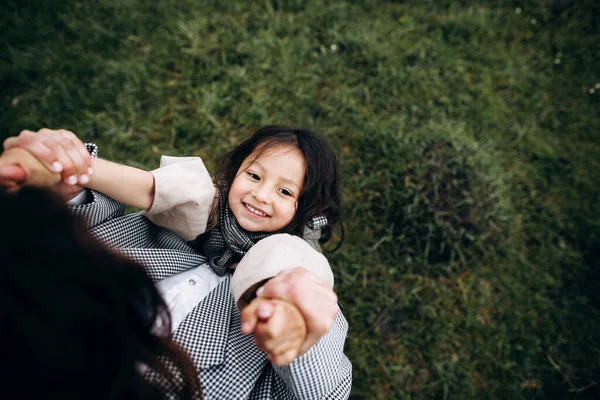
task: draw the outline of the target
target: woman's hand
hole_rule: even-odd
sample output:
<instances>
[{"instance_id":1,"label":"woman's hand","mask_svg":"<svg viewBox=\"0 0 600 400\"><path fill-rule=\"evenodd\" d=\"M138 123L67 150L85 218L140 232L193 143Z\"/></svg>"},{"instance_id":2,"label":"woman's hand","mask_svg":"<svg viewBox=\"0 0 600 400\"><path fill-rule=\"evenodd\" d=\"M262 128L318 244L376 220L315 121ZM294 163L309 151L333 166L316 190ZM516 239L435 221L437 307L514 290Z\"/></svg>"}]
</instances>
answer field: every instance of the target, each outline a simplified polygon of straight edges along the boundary
<instances>
[{"instance_id":1,"label":"woman's hand","mask_svg":"<svg viewBox=\"0 0 600 400\"><path fill-rule=\"evenodd\" d=\"M242 325L242 332L246 334L254 332L254 339L258 348L266 353L268 358L276 365L287 365L300 355L301 348L306 339L307 331L305 322L303 317L295 306L283 300L256 298L242 311L242 321L254 321L250 324L246 323ZM249 330L249 326L253 326L253 330Z\"/></svg>"},{"instance_id":2,"label":"woman's hand","mask_svg":"<svg viewBox=\"0 0 600 400\"><path fill-rule=\"evenodd\" d=\"M50 172L61 173L62 178L66 185L74 186L78 183L85 184L89 181L89 177L93 172L91 168L91 157L84 144L72 132L65 130L53 130L44 128L36 132L25 130L21 131L19 136L7 138L4 142L4 150L15 148L21 148L28 151L38 159Z\"/></svg>"},{"instance_id":3,"label":"woman's hand","mask_svg":"<svg viewBox=\"0 0 600 400\"><path fill-rule=\"evenodd\" d=\"M9 190L16 190L25 185L45 187L54 191L65 200L69 200L83 190L83 187L68 185L63 182L59 173L50 171L35 157L27 151L21 148L12 148L3 152L0 156L0 185Z\"/></svg>"},{"instance_id":4,"label":"woman's hand","mask_svg":"<svg viewBox=\"0 0 600 400\"><path fill-rule=\"evenodd\" d=\"M26 172L20 165L16 164L8 164L8 160L2 160L0 157L0 186L9 189L17 189L20 182L26 180L27 176ZM2 163L6 161L6 164Z\"/></svg>"},{"instance_id":5,"label":"woman's hand","mask_svg":"<svg viewBox=\"0 0 600 400\"><path fill-rule=\"evenodd\" d=\"M29 185L45 187L53 187L62 180L58 173L48 171L43 164L29 152L20 148L14 148L4 151L0 156L0 184L5 187L18 189L21 185Z\"/></svg>"}]
</instances>

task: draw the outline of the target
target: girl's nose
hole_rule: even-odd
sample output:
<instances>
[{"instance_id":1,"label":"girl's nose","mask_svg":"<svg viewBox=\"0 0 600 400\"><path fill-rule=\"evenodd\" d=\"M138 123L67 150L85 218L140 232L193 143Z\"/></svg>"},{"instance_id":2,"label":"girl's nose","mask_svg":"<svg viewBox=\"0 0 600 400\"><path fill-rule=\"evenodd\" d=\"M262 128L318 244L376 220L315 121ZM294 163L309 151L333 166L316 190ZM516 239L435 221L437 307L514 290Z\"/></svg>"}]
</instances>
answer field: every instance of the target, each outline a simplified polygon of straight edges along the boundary
<instances>
[{"instance_id":1,"label":"girl's nose","mask_svg":"<svg viewBox=\"0 0 600 400\"><path fill-rule=\"evenodd\" d=\"M269 191L265 184L260 186L261 187L256 188L253 194L254 197L259 201L264 203L268 203L269 199Z\"/></svg>"}]
</instances>

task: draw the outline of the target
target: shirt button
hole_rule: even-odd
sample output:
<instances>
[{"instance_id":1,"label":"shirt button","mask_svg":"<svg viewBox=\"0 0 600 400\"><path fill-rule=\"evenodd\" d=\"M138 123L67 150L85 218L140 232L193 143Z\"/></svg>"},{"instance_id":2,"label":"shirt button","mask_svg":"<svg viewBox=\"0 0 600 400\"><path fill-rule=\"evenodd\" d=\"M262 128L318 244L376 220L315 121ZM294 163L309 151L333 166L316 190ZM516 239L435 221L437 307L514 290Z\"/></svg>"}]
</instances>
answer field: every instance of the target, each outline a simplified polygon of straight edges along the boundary
<instances>
[{"instance_id":1,"label":"shirt button","mask_svg":"<svg viewBox=\"0 0 600 400\"><path fill-rule=\"evenodd\" d=\"M192 279L189 279L188 282L190 285L195 285L196 283L196 281Z\"/></svg>"}]
</instances>

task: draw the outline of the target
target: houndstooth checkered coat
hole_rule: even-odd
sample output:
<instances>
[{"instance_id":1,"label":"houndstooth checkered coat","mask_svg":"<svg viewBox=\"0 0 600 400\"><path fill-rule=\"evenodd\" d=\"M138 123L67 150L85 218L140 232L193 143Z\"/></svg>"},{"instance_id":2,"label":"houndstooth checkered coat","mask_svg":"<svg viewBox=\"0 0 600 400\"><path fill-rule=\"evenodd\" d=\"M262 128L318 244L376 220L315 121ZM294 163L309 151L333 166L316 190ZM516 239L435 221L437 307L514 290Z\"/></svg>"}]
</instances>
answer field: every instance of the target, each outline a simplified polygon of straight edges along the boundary
<instances>
[{"instance_id":1,"label":"houndstooth checkered coat","mask_svg":"<svg viewBox=\"0 0 600 400\"><path fill-rule=\"evenodd\" d=\"M345 399L349 396L352 380L352 367L343 350L348 324L340 311L337 315L329 332L304 355L287 366L281 367L271 364L263 353L255 346L252 335L241 335L241 318L230 292L230 278L227 278L206 297L183 321L174 334L175 339L186 348L199 371L205 399ZM124 215L124 206L99 192L92 192L93 199L92 203L71 207L72 212L82 220L95 238L146 267L148 273L155 282L182 271L206 263L206 258L193 250L187 243L172 232L154 225L140 214Z\"/></svg>"}]
</instances>

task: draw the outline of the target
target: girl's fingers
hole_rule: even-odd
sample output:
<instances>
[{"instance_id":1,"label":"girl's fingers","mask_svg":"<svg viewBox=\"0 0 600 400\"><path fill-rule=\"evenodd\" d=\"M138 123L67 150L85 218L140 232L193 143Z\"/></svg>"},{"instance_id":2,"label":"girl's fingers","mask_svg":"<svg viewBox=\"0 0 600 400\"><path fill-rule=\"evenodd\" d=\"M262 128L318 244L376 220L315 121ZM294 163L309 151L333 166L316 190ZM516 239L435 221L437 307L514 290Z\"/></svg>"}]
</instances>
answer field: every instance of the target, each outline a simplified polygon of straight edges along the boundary
<instances>
[{"instance_id":1,"label":"girl's fingers","mask_svg":"<svg viewBox=\"0 0 600 400\"><path fill-rule=\"evenodd\" d=\"M85 184L89 182L89 178L88 171L89 166L81 155L74 143L69 139L65 139L60 142L61 146L70 159L73 164L77 178L76 183Z\"/></svg>"},{"instance_id":2,"label":"girl's fingers","mask_svg":"<svg viewBox=\"0 0 600 400\"><path fill-rule=\"evenodd\" d=\"M256 326L259 321L258 312L257 312L260 305L268 301L264 299L255 299L243 309L241 313L241 322L242 320L241 329L243 334L247 334L252 332L255 330Z\"/></svg>"},{"instance_id":3,"label":"girl's fingers","mask_svg":"<svg viewBox=\"0 0 600 400\"><path fill-rule=\"evenodd\" d=\"M298 355L298 353L296 349L291 349L281 353L273 353L269 354L269 357L272 362L277 365L282 366L290 364Z\"/></svg>"},{"instance_id":4,"label":"girl's fingers","mask_svg":"<svg viewBox=\"0 0 600 400\"><path fill-rule=\"evenodd\" d=\"M243 309L241 314L242 324L242 332L246 334L254 331L256 324L260 322L266 322L273 315L275 308L271 301L264 299L257 299L259 298L253 300L250 304Z\"/></svg>"},{"instance_id":5,"label":"girl's fingers","mask_svg":"<svg viewBox=\"0 0 600 400\"><path fill-rule=\"evenodd\" d=\"M271 316L273 315L274 309L273 305L269 302L265 302L260 304L259 305L256 312L257 313L257 317L260 322L264 322L268 321Z\"/></svg>"}]
</instances>

